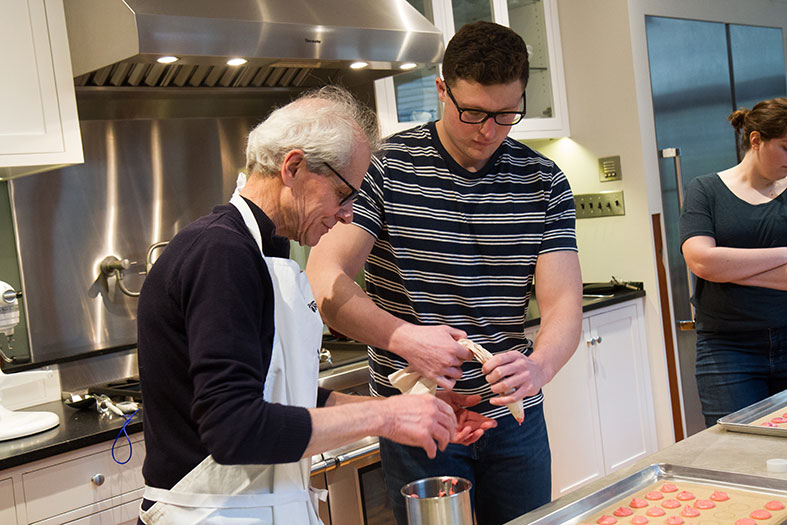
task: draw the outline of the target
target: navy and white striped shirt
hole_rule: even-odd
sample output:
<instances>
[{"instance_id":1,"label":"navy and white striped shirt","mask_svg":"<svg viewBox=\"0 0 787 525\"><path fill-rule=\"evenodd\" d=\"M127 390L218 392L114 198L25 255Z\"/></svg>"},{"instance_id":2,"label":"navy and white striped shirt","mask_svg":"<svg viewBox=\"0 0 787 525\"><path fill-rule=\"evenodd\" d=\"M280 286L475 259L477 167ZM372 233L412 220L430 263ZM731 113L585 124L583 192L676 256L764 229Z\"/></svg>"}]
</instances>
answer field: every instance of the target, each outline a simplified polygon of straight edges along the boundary
<instances>
[{"instance_id":1,"label":"navy and white striped shirt","mask_svg":"<svg viewBox=\"0 0 787 525\"><path fill-rule=\"evenodd\" d=\"M507 137L482 170L471 173L453 160L440 142L433 122L390 137L379 159L374 158L363 184L358 201L354 205L354 223L369 232L376 240L365 266L366 292L379 307L408 322L423 325L446 324L466 331L469 338L494 353L514 350L530 355L533 343L524 336L524 323L538 254L562 250L576 250L574 201L569 184L561 170L550 160L511 138ZM373 395L389 396L398 393L387 378L389 374L408 365L405 360L392 352L370 347L370 390ZM477 362L465 362L462 375L454 390L463 394L481 394L484 401L473 409L492 418L508 414L507 408L492 405L485 401L494 396ZM544 396L540 393L524 400L525 408L540 403Z\"/></svg>"}]
</instances>

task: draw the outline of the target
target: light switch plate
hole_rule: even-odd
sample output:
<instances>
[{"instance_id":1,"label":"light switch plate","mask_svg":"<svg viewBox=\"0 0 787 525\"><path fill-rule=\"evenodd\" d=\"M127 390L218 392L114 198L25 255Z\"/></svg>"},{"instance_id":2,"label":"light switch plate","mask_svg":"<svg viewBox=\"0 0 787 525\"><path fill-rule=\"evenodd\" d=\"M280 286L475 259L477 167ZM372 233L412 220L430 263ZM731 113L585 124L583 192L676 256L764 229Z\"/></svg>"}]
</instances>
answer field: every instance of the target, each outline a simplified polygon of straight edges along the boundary
<instances>
[{"instance_id":1,"label":"light switch plate","mask_svg":"<svg viewBox=\"0 0 787 525\"><path fill-rule=\"evenodd\" d=\"M625 215L625 207L623 197L623 191L609 191L589 194L578 194L574 196L575 205L577 218L590 218L621 215Z\"/></svg>"},{"instance_id":2,"label":"light switch plate","mask_svg":"<svg viewBox=\"0 0 787 525\"><path fill-rule=\"evenodd\" d=\"M601 182L614 181L622 180L621 163L620 156L611 156L609 157L599 158L599 178Z\"/></svg>"}]
</instances>

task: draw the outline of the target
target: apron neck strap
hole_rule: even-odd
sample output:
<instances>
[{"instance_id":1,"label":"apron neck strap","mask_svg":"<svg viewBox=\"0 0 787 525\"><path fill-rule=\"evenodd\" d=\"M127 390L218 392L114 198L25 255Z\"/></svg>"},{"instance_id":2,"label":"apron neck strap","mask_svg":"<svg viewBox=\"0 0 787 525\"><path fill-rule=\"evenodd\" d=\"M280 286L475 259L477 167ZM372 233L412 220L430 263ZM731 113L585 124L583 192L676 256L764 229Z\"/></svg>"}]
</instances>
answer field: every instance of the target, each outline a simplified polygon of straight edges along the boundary
<instances>
[{"instance_id":1,"label":"apron neck strap","mask_svg":"<svg viewBox=\"0 0 787 525\"><path fill-rule=\"evenodd\" d=\"M261 233L258 224L250 207L243 197L236 191L233 195L230 201L240 212L247 228L253 236L261 254L263 254L262 247Z\"/></svg>"}]
</instances>

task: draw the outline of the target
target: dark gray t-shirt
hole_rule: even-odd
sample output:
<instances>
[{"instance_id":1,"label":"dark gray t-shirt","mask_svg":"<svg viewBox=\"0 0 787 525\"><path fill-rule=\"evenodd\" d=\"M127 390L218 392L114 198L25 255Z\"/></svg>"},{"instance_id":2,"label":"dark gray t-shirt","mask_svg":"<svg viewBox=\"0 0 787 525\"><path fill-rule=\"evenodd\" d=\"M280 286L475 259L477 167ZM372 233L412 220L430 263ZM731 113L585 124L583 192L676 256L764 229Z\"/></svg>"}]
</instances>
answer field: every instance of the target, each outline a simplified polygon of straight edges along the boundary
<instances>
[{"instance_id":1,"label":"dark gray t-shirt","mask_svg":"<svg viewBox=\"0 0 787 525\"><path fill-rule=\"evenodd\" d=\"M714 238L717 246L740 248L761 248L787 246L787 191L767 203L753 205L737 197L724 183L716 173L697 177L689 183L680 220L680 231L681 245L689 238L695 236L708 236ZM697 278L695 292L692 301L696 308L697 329L709 331L736 331L787 326L787 292L762 287L744 286L731 283L716 283Z\"/></svg>"}]
</instances>

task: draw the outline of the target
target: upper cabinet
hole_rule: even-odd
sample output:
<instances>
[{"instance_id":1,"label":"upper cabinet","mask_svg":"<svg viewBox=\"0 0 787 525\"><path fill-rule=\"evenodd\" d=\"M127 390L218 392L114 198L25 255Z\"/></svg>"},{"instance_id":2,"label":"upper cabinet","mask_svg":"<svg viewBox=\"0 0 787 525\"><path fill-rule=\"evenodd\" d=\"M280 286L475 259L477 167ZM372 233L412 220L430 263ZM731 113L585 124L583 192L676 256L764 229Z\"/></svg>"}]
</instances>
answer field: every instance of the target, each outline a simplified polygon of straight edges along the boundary
<instances>
[{"instance_id":1,"label":"upper cabinet","mask_svg":"<svg viewBox=\"0 0 787 525\"><path fill-rule=\"evenodd\" d=\"M83 162L83 157L65 19L62 0L4 0L0 5L0 57L5 80L0 83L0 179L42 171L45 167Z\"/></svg>"},{"instance_id":2,"label":"upper cabinet","mask_svg":"<svg viewBox=\"0 0 787 525\"><path fill-rule=\"evenodd\" d=\"M495 22L512 28L524 38L530 53L530 79L526 89L527 103L527 118L512 128L510 136L517 139L552 138L569 136L569 127L556 0L407 0L443 32L446 44L457 29L465 24L480 20ZM388 135L440 117L441 109L436 93L435 80L440 72L437 65L420 68L375 82L377 107L383 134Z\"/></svg>"}]
</instances>

